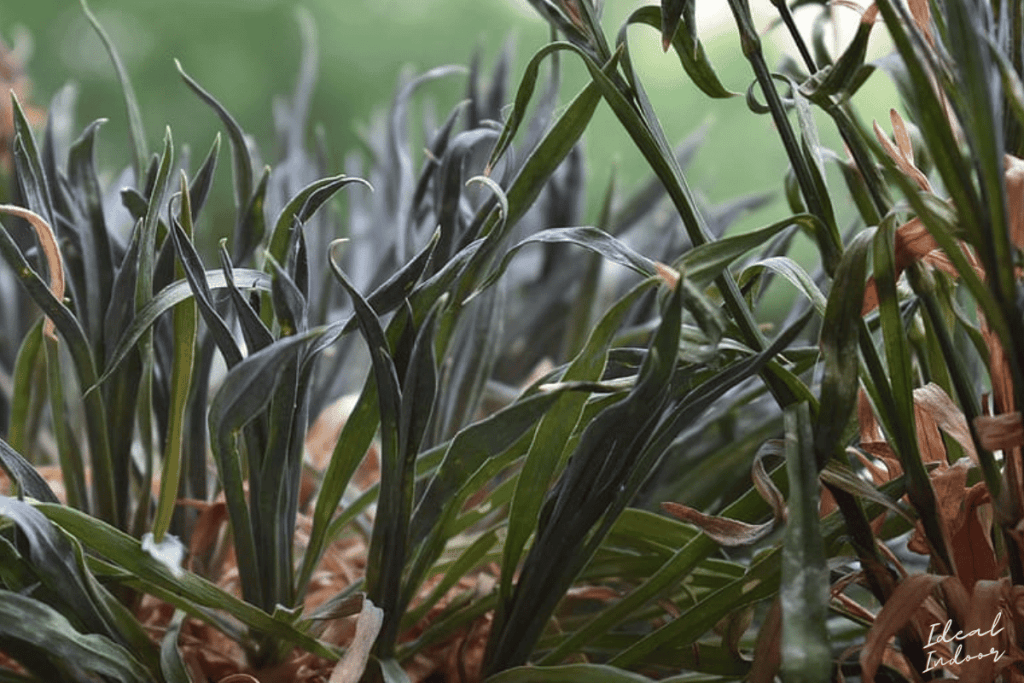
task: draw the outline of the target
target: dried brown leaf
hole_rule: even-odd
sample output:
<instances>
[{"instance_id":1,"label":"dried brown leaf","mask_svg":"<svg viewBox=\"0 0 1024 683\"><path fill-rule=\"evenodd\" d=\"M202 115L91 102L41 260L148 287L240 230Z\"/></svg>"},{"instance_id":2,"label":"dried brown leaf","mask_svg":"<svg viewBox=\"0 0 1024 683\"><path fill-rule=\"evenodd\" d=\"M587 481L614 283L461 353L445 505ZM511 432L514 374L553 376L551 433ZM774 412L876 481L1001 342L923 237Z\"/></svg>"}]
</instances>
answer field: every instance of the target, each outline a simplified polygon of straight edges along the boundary
<instances>
[{"instance_id":1,"label":"dried brown leaf","mask_svg":"<svg viewBox=\"0 0 1024 683\"><path fill-rule=\"evenodd\" d=\"M930 574L916 574L908 577L899 583L877 616L867 636L860 655L860 661L864 683L874 683L875 675L889 648L889 641L894 635L910 622L914 614L944 577Z\"/></svg>"},{"instance_id":2,"label":"dried brown leaf","mask_svg":"<svg viewBox=\"0 0 1024 683\"><path fill-rule=\"evenodd\" d=\"M915 181L921 190L931 193L932 189L929 181L925 175L914 163L911 142L904 123L895 110L890 110L890 117L893 122L894 129L895 145L882 130L877 121L872 123L876 137L886 153L903 173Z\"/></svg>"},{"instance_id":3,"label":"dried brown leaf","mask_svg":"<svg viewBox=\"0 0 1024 683\"><path fill-rule=\"evenodd\" d=\"M608 586L599 586L585 585L583 586L575 586L569 589L565 595L568 598L580 600L586 600L607 601L616 600L622 597L620 592Z\"/></svg>"},{"instance_id":4,"label":"dried brown leaf","mask_svg":"<svg viewBox=\"0 0 1024 683\"><path fill-rule=\"evenodd\" d=\"M914 390L915 407L920 406L922 414L935 424L937 428L943 431L957 442L965 451L974 463L978 464L978 458L966 419L963 413L960 409L939 385L932 382Z\"/></svg>"},{"instance_id":5,"label":"dried brown leaf","mask_svg":"<svg viewBox=\"0 0 1024 683\"><path fill-rule=\"evenodd\" d=\"M658 275L664 282L670 290L674 290L676 287L680 278L680 273L675 269L665 264L655 261L654 265Z\"/></svg>"},{"instance_id":6,"label":"dried brown leaf","mask_svg":"<svg viewBox=\"0 0 1024 683\"><path fill-rule=\"evenodd\" d=\"M918 391L914 389L914 409L915 425L918 448L922 461L926 463L931 462L939 462L943 467L947 464L945 445L937 424L926 409L917 399Z\"/></svg>"},{"instance_id":7,"label":"dried brown leaf","mask_svg":"<svg viewBox=\"0 0 1024 683\"><path fill-rule=\"evenodd\" d=\"M787 518L786 501L766 470L763 461L763 456L760 452L755 458L752 467L752 478L754 485L763 499L767 502L772 509L775 520L784 522Z\"/></svg>"},{"instance_id":8,"label":"dried brown leaf","mask_svg":"<svg viewBox=\"0 0 1024 683\"><path fill-rule=\"evenodd\" d=\"M708 515L687 506L672 502L662 502L661 508L678 519L698 527L710 538L721 545L728 547L735 547L752 544L766 537L773 529L777 520L755 525L728 518Z\"/></svg>"},{"instance_id":9,"label":"dried brown leaf","mask_svg":"<svg viewBox=\"0 0 1024 683\"><path fill-rule=\"evenodd\" d=\"M364 672L369 659L371 650L383 623L383 610L377 607L368 599L364 599L361 612L357 619L355 636L345 653L333 670L328 683L358 683Z\"/></svg>"},{"instance_id":10,"label":"dried brown leaf","mask_svg":"<svg viewBox=\"0 0 1024 683\"><path fill-rule=\"evenodd\" d=\"M874 442L883 442L883 437L880 427L875 416L874 411L867 394L863 389L859 389L857 411L860 430L860 441L863 443Z\"/></svg>"},{"instance_id":11,"label":"dried brown leaf","mask_svg":"<svg viewBox=\"0 0 1024 683\"><path fill-rule=\"evenodd\" d=\"M985 449L993 451L1013 449L1024 446L1024 426L1020 412L1015 412L988 416L978 416L974 421L975 427L982 445Z\"/></svg>"},{"instance_id":12,"label":"dried brown leaf","mask_svg":"<svg viewBox=\"0 0 1024 683\"><path fill-rule=\"evenodd\" d=\"M928 0L908 0L908 4L914 21L918 28L926 37L931 44L933 41L931 27L930 9Z\"/></svg>"},{"instance_id":13,"label":"dried brown leaf","mask_svg":"<svg viewBox=\"0 0 1024 683\"><path fill-rule=\"evenodd\" d=\"M1011 242L1018 248L1024 248L1024 160L1011 155L1005 155L1004 162L1009 230Z\"/></svg>"},{"instance_id":14,"label":"dried brown leaf","mask_svg":"<svg viewBox=\"0 0 1024 683\"><path fill-rule=\"evenodd\" d=\"M907 130L906 125L899 113L894 109L890 109L890 119L893 129L893 135L900 153L910 164L914 164L914 156L912 144L910 136Z\"/></svg>"},{"instance_id":15,"label":"dried brown leaf","mask_svg":"<svg viewBox=\"0 0 1024 683\"><path fill-rule=\"evenodd\" d=\"M749 676L749 683L772 683L781 668L781 641L782 613L780 601L776 598L768 612L758 634L755 646L753 659Z\"/></svg>"},{"instance_id":16,"label":"dried brown leaf","mask_svg":"<svg viewBox=\"0 0 1024 683\"><path fill-rule=\"evenodd\" d=\"M44 254L50 279L50 289L57 301L63 301L65 290L65 276L62 258L51 226L39 215L27 209L12 205L0 204L0 213L10 214L21 218L29 222L35 230L39 245ZM56 339L53 321L47 316L42 330L46 336Z\"/></svg>"}]
</instances>

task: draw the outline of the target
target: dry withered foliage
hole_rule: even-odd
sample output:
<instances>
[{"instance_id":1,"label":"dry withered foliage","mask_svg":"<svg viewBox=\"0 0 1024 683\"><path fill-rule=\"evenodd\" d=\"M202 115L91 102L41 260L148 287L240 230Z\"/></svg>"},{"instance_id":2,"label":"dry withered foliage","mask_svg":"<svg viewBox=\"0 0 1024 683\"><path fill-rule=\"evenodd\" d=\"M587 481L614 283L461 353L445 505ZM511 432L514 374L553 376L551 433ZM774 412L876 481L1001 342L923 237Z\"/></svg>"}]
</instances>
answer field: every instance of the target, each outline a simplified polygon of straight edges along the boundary
<instances>
[{"instance_id":1,"label":"dry withered foliage","mask_svg":"<svg viewBox=\"0 0 1024 683\"><path fill-rule=\"evenodd\" d=\"M755 488L772 509L772 519L762 524L751 524L720 516L707 515L691 507L674 502L664 502L660 505L664 511L682 521L695 526L702 530L707 536L724 547L733 547L750 545L764 538L774 530L777 525L786 521L787 513L785 499L770 477L763 463L765 451L763 450L755 456L751 469L752 480ZM769 450L781 450L781 444L777 444Z\"/></svg>"},{"instance_id":2,"label":"dry withered foliage","mask_svg":"<svg viewBox=\"0 0 1024 683\"><path fill-rule=\"evenodd\" d=\"M969 472L980 464L965 415L938 385L929 384L914 390L914 412L918 446L923 462L932 465L930 476L939 518L954 564L953 576L922 574L908 575L895 557L889 557L904 575L877 615L866 615L873 624L859 653L865 683L872 683L882 662L915 680L919 677L904 654L895 648L893 637L908 625L917 631L926 659L926 671L955 677L944 680L1024 682L1019 663L1024 661L1024 653L1017 644L1024 633L1024 586L1014 584L992 541L995 518L1022 519L1021 510L997 510L984 480L968 486ZM984 449L1003 453L1005 486L1020 488L1023 483L1022 456L1024 441L1020 412L1014 402L1010 365L1003 346L979 309L977 315L988 358L992 395L982 397L986 410L972 425ZM883 437L870 405L862 392L858 414L860 425L860 450L856 453L876 485L903 474L898 458ZM915 218L896 229L895 256L897 275L918 262L958 278L958 272L919 219ZM1004 160L1010 240L1017 248L1024 248L1024 160L1007 155ZM906 126L898 114L891 112L895 146L875 124L876 136L896 165L926 193L932 191L927 179L915 165ZM909 550L930 556L931 550L919 522L908 543ZM869 280L861 312L867 313L878 306L877 289ZM968 263L982 279L986 272L968 245L960 244ZM967 456L951 462L942 434L958 444ZM835 507L827 493L823 498L823 513ZM874 524L876 533L883 519L878 518Z\"/></svg>"}]
</instances>

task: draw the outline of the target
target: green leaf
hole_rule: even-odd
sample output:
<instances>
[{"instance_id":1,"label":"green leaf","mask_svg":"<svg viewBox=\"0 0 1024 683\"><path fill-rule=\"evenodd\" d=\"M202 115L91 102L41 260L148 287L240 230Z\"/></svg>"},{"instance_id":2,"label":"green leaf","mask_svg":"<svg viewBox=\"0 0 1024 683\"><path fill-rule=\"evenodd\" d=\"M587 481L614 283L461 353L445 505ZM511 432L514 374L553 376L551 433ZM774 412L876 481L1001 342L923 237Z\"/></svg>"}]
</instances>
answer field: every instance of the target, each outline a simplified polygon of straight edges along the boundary
<instances>
[{"instance_id":1,"label":"green leaf","mask_svg":"<svg viewBox=\"0 0 1024 683\"><path fill-rule=\"evenodd\" d=\"M905 519L908 523L913 524L915 520L909 515L905 509L888 497L872 484L862 478L848 466L838 460L834 459L828 462L823 470L818 474L822 483L846 492L859 498L877 503Z\"/></svg>"},{"instance_id":2,"label":"green leaf","mask_svg":"<svg viewBox=\"0 0 1024 683\"><path fill-rule=\"evenodd\" d=\"M135 298L135 306L136 312L146 304L153 295L154 274L157 256L157 224L160 213L163 209L163 202L173 156L173 148L170 128L168 127L165 134L163 150L159 162L152 191L148 199L146 214L142 220L141 227Z\"/></svg>"},{"instance_id":3,"label":"green leaf","mask_svg":"<svg viewBox=\"0 0 1024 683\"><path fill-rule=\"evenodd\" d=\"M69 182L82 205L88 228L83 234L83 241L90 245L83 253L88 279L89 310L94 314L90 317L99 330L90 329L95 338L102 338L102 317L99 313L108 310L115 274L112 251L102 206L102 193L97 176L95 158L95 139L97 131L107 119L98 119L87 127L69 149L67 166Z\"/></svg>"},{"instance_id":4,"label":"green leaf","mask_svg":"<svg viewBox=\"0 0 1024 683\"><path fill-rule=\"evenodd\" d=\"M637 666L664 648L691 644L712 628L723 618L737 610L772 596L778 591L781 566L780 552L776 549L764 554L755 559L745 574L696 601L680 615L652 633L644 636L627 649L611 659L609 663L617 667L628 668Z\"/></svg>"},{"instance_id":5,"label":"green leaf","mask_svg":"<svg viewBox=\"0 0 1024 683\"><path fill-rule=\"evenodd\" d=\"M288 249L293 242L292 232L311 218L320 206L326 202L340 189L353 183L359 183L372 190L372 185L360 178L341 175L320 179L308 185L297 193L281 210L276 221L269 241L268 254L279 263L286 263Z\"/></svg>"},{"instance_id":6,"label":"green leaf","mask_svg":"<svg viewBox=\"0 0 1024 683\"><path fill-rule=\"evenodd\" d=\"M833 95L845 99L852 97L859 85L864 82L858 78L862 75L870 34L875 22L861 21L855 34L840 57L834 64L822 66L814 75L800 86L801 90L810 100L827 109Z\"/></svg>"},{"instance_id":7,"label":"green leaf","mask_svg":"<svg viewBox=\"0 0 1024 683\"><path fill-rule=\"evenodd\" d=\"M240 211L248 205L253 194L253 166L244 132L235 120L219 102L193 79L185 73L179 61L175 58L175 65L179 73L186 84L196 95L213 109L224 124L232 147L235 191L235 205Z\"/></svg>"},{"instance_id":8,"label":"green leaf","mask_svg":"<svg viewBox=\"0 0 1024 683\"><path fill-rule=\"evenodd\" d=\"M127 72L113 43L95 16L89 8L85 0L80 0L81 6L86 17L96 32L108 53L118 78L124 98L129 124L130 141L134 155L133 164L136 185L141 187L143 178L142 173L145 167L148 154L145 134L138 103Z\"/></svg>"},{"instance_id":9,"label":"green leaf","mask_svg":"<svg viewBox=\"0 0 1024 683\"><path fill-rule=\"evenodd\" d=\"M81 570L72 543L37 509L30 504L6 497L0 496L0 517L4 517L16 524L29 546L28 558L39 582L55 595L59 595L61 600L60 610L67 618L72 619L77 628L112 638L119 638L119 634L110 623L104 605L95 599L90 584L90 577Z\"/></svg>"},{"instance_id":10,"label":"green leaf","mask_svg":"<svg viewBox=\"0 0 1024 683\"><path fill-rule=\"evenodd\" d=\"M29 209L43 217L50 225L54 225L54 212L52 196L36 142L31 128L16 96L10 92L15 136L13 151L17 181Z\"/></svg>"},{"instance_id":11,"label":"green leaf","mask_svg":"<svg viewBox=\"0 0 1024 683\"><path fill-rule=\"evenodd\" d=\"M257 351L270 345L274 340L273 334L262 321L235 283L234 270L230 255L226 247L226 241L221 239L220 248L221 263L226 285L240 325L247 348L251 351Z\"/></svg>"},{"instance_id":12,"label":"green leaf","mask_svg":"<svg viewBox=\"0 0 1024 683\"><path fill-rule=\"evenodd\" d=\"M54 325L67 345L81 386L90 387L96 383L96 367L91 347L77 318L53 293L28 263L6 228L0 223L0 253L17 275L30 296ZM113 468L106 425L107 413L101 397L97 395L86 394L84 404L89 428L87 432L92 459L94 490L97 499L93 501L103 518L117 521L118 517L113 480ZM3 206L3 212L16 212L21 211L15 207Z\"/></svg>"},{"instance_id":13,"label":"green leaf","mask_svg":"<svg viewBox=\"0 0 1024 683\"><path fill-rule=\"evenodd\" d=\"M667 51L671 44L685 12L687 21L683 24L685 29L692 34L695 30L694 19L695 2L691 0L661 0L661 14L662 50Z\"/></svg>"},{"instance_id":14,"label":"green leaf","mask_svg":"<svg viewBox=\"0 0 1024 683\"><path fill-rule=\"evenodd\" d=\"M489 175L499 160L509 148L525 117L526 111L536 86L536 82L539 77L540 66L547 57L566 47L566 45L550 44L540 49L530 60L524 70L515 99L485 169L485 175Z\"/></svg>"},{"instance_id":15,"label":"green leaf","mask_svg":"<svg viewBox=\"0 0 1024 683\"><path fill-rule=\"evenodd\" d=\"M338 653L300 630L290 622L280 617L274 617L228 593L206 580L187 571L176 577L167 566L143 550L139 541L105 523L78 511L62 506L42 504L35 507L87 547L114 563L121 573L114 577L117 581L155 595L176 607L204 620L219 628L223 626L204 610L221 610L258 632L275 636L320 656L335 660Z\"/></svg>"},{"instance_id":16,"label":"green leaf","mask_svg":"<svg viewBox=\"0 0 1024 683\"><path fill-rule=\"evenodd\" d=\"M266 165L251 196L237 215L236 224L233 242L234 248L234 259L239 262L244 262L248 259L264 236L266 230L264 205L270 177L270 168Z\"/></svg>"},{"instance_id":17,"label":"green leaf","mask_svg":"<svg viewBox=\"0 0 1024 683\"><path fill-rule=\"evenodd\" d=\"M106 381L125 358L133 349L147 329L151 327L160 316L178 304L194 296L193 291L188 280L179 280L166 287L155 295L144 308L140 310L128 328L123 333L109 360L107 369L100 381ZM271 288L271 278L263 272L249 269L234 269L235 284L244 288L270 292ZM228 286L223 272L219 270L207 270L197 282L204 282L209 290L221 289Z\"/></svg>"},{"instance_id":18,"label":"green leaf","mask_svg":"<svg viewBox=\"0 0 1024 683\"><path fill-rule=\"evenodd\" d=\"M917 510L925 531L925 535L933 551L933 560L942 564L951 572L954 566L949 551L947 533L939 515L935 494L929 475L922 460L917 438L913 391L914 382L906 331L901 313L896 281L894 243L895 235L895 220L891 217L881 223L872 241L874 261L874 276L879 298L879 318L882 330L887 372L887 377L873 377L876 388L886 393L888 405L879 410L888 414L887 430L890 443L898 456L907 478L908 495Z\"/></svg>"},{"instance_id":19,"label":"green leaf","mask_svg":"<svg viewBox=\"0 0 1024 683\"><path fill-rule=\"evenodd\" d=\"M63 666L129 683L147 683L153 680L155 674L146 670L127 649L98 634L82 634L61 614L49 606L30 597L0 589L0 634L5 639L39 648L45 651Z\"/></svg>"},{"instance_id":20,"label":"green leaf","mask_svg":"<svg viewBox=\"0 0 1024 683\"><path fill-rule=\"evenodd\" d=\"M47 483L41 476L33 465L26 460L4 440L0 438L0 466L8 476L15 483L19 497L27 496L43 502L58 503L58 499Z\"/></svg>"},{"instance_id":21,"label":"green leaf","mask_svg":"<svg viewBox=\"0 0 1024 683\"><path fill-rule=\"evenodd\" d=\"M513 568L518 565L523 549L534 530L544 496L553 477L559 469L561 456L572 433L576 428L588 397L586 393L567 393L545 413L539 425L517 481L515 493L510 508L502 563L502 567ZM649 290L654 281L649 280L635 288L616 303L593 329L584 347L570 365L561 379L565 381L599 380L604 369L607 349L620 325L637 298ZM513 571L502 572L500 587L502 600L508 600L512 590Z\"/></svg>"},{"instance_id":22,"label":"green leaf","mask_svg":"<svg viewBox=\"0 0 1024 683\"><path fill-rule=\"evenodd\" d=\"M327 328L315 328L305 333L284 338L242 360L229 371L211 402L208 419L213 453L220 477L230 517L239 565L254 570L240 572L244 598L252 604L264 604L258 582L259 563L256 550L253 526L243 486L242 466L236 442L240 432L270 401L281 374L303 345L325 333Z\"/></svg>"},{"instance_id":23,"label":"green leaf","mask_svg":"<svg viewBox=\"0 0 1024 683\"><path fill-rule=\"evenodd\" d=\"M638 462L665 409L675 373L682 313L683 287L677 286L662 308L662 318L645 357L634 387L624 398L601 411L585 428L569 461L540 511L535 540L527 555L510 601L499 606L485 657L485 670L492 672L525 663L558 602L597 549L618 513L627 504L622 500L635 468L643 467Z\"/></svg>"},{"instance_id":24,"label":"green leaf","mask_svg":"<svg viewBox=\"0 0 1024 683\"><path fill-rule=\"evenodd\" d=\"M680 5L680 0L663 0L661 13L655 6L643 7L632 14L625 24L643 23L661 31L663 39L663 49L667 50L670 45L675 49L681 64L693 83L699 87L707 96L714 98L728 98L738 95L723 85L705 53L702 43L697 39L694 16L695 0L681 0L687 14L687 20L683 30L677 30L669 24L663 24L662 20L665 4Z\"/></svg>"},{"instance_id":25,"label":"green leaf","mask_svg":"<svg viewBox=\"0 0 1024 683\"><path fill-rule=\"evenodd\" d=\"M12 375L13 382L7 439L10 446L16 451L31 455L31 447L37 433L40 414L42 407L41 398L33 388L39 384L37 377L43 370L43 357L40 353L42 346L42 334L43 320L39 320L28 332L22 340L16 357Z\"/></svg>"},{"instance_id":26,"label":"green leaf","mask_svg":"<svg viewBox=\"0 0 1024 683\"><path fill-rule=\"evenodd\" d=\"M162 677L166 683L189 683L191 679L178 647L178 642L185 614L179 611L175 615L161 642L160 660Z\"/></svg>"},{"instance_id":27,"label":"green leaf","mask_svg":"<svg viewBox=\"0 0 1024 683\"><path fill-rule=\"evenodd\" d=\"M473 541L444 572L437 584L433 587L428 595L413 608L408 610L403 614L401 626L403 630L410 628L420 621L448 592L455 585L483 562L486 555L498 542L497 532L492 530L482 534Z\"/></svg>"},{"instance_id":28,"label":"green leaf","mask_svg":"<svg viewBox=\"0 0 1024 683\"><path fill-rule=\"evenodd\" d=\"M739 281L744 283L764 270L769 270L783 277L796 287L811 302L818 314L824 316L828 302L810 275L797 263L792 259L785 257L771 257L763 260L756 261L747 266L740 276Z\"/></svg>"},{"instance_id":29,"label":"green leaf","mask_svg":"<svg viewBox=\"0 0 1024 683\"><path fill-rule=\"evenodd\" d=\"M380 454L381 474L379 503L368 555L367 596L385 609L385 629L399 618L392 608L397 604L401 576L405 561L408 516L411 505L412 473L401 450L400 420L403 396L390 348L379 319L369 304L349 281L331 255L330 261L333 272L353 301L357 322L369 348L374 376L378 390L381 442ZM386 656L394 644L383 639L377 646Z\"/></svg>"},{"instance_id":30,"label":"green leaf","mask_svg":"<svg viewBox=\"0 0 1024 683\"><path fill-rule=\"evenodd\" d=\"M152 525L152 532L156 542L160 543L170 524L175 503L177 499L182 468L183 451L185 440L187 406L191 393L194 358L198 332L198 314L196 302L184 302L174 309L172 326L174 342L171 367L168 426L160 482L160 491ZM190 195L186 177L183 172L180 179L181 205L180 215L184 225L174 221L174 231L181 230L183 239L188 240L192 232L192 216ZM180 263L175 272L180 277L185 275L184 268Z\"/></svg>"},{"instance_id":31,"label":"green leaf","mask_svg":"<svg viewBox=\"0 0 1024 683\"><path fill-rule=\"evenodd\" d=\"M268 261L272 275L271 299L275 316L282 336L288 336L304 330L308 325L308 303L298 286L274 258L268 254Z\"/></svg>"},{"instance_id":32,"label":"green leaf","mask_svg":"<svg viewBox=\"0 0 1024 683\"><path fill-rule=\"evenodd\" d=\"M764 227L696 246L678 259L675 265L697 287L703 289L716 279L729 264L747 252L761 246L780 232L791 227L800 227L813 235L824 229L820 220L809 214L798 214Z\"/></svg>"},{"instance_id":33,"label":"green leaf","mask_svg":"<svg viewBox=\"0 0 1024 683\"><path fill-rule=\"evenodd\" d=\"M65 417L67 411L64 392L65 379L61 370L61 360L57 340L44 334L43 340L46 362L47 391L50 401L50 410L53 417L51 424L54 439L57 445L59 464L66 492L68 504L79 509L88 509L88 499L85 466L81 452L70 432L70 428Z\"/></svg>"},{"instance_id":34,"label":"green leaf","mask_svg":"<svg viewBox=\"0 0 1024 683\"><path fill-rule=\"evenodd\" d=\"M579 139L592 117L600 98L600 93L594 85L588 85L570 103L523 163L506 193L509 214L502 217L507 227L516 224L534 202L552 174ZM519 125L533 91L540 64L544 58L556 51L569 50L579 53L579 49L566 43L555 43L542 48L532 59L518 91L514 107L492 154L489 170L507 148ZM611 70L616 66L614 61L606 67Z\"/></svg>"},{"instance_id":35,"label":"green leaf","mask_svg":"<svg viewBox=\"0 0 1024 683\"><path fill-rule=\"evenodd\" d=\"M501 261L490 274L478 287L473 296L492 285L507 269L512 259L523 248L534 243L568 243L577 245L601 255L611 261L626 267L643 276L653 276L658 272L652 260L638 253L622 242L602 230L592 227L570 227L568 228L553 228L540 231L531 235L509 249Z\"/></svg>"},{"instance_id":36,"label":"green leaf","mask_svg":"<svg viewBox=\"0 0 1024 683\"><path fill-rule=\"evenodd\" d=\"M828 617L830 596L830 578L819 520L819 486L808 404L801 403L785 412L786 432L786 459L789 482L788 519L783 550L780 596L783 614L782 635L782 671L786 681L826 683L831 680L832 658L827 629L822 628Z\"/></svg>"},{"instance_id":37,"label":"green leaf","mask_svg":"<svg viewBox=\"0 0 1024 683\"><path fill-rule=\"evenodd\" d=\"M513 443L542 416L559 397L558 391L531 395L463 429L450 442L444 453L444 458L417 501L409 536L415 544L423 539L433 526L449 499L460 487L464 480L479 468L488 458L500 453Z\"/></svg>"},{"instance_id":38,"label":"green leaf","mask_svg":"<svg viewBox=\"0 0 1024 683\"><path fill-rule=\"evenodd\" d=\"M857 401L859 386L858 378L859 358L858 350L868 253L875 231L868 229L858 234L847 247L837 268L823 319L820 338L823 366L820 405L814 429L814 439L817 467L819 471L836 451L844 446L840 441L853 414Z\"/></svg>"},{"instance_id":39,"label":"green leaf","mask_svg":"<svg viewBox=\"0 0 1024 683\"><path fill-rule=\"evenodd\" d=\"M189 187L189 194L191 198L191 220L195 222L208 197L212 186L218 159L221 141L220 133L217 133L213 143L206 157L195 174Z\"/></svg>"},{"instance_id":40,"label":"green leaf","mask_svg":"<svg viewBox=\"0 0 1024 683\"><path fill-rule=\"evenodd\" d=\"M552 651L539 659L538 664L554 664L584 646L594 638L610 630L683 578L691 574L700 563L720 547L704 534L698 534L674 553L659 569L632 592L600 613L569 636ZM698 415L738 382L760 371L761 367L780 352L808 320L809 312L760 354L725 369L702 383L664 420L657 436L646 449L657 455L664 452L679 432L681 425L690 425ZM769 512L767 504L756 490L751 488L736 501L722 511L721 516L754 523ZM639 465L636 480L627 484L627 492L634 491L643 480L645 469ZM733 598L740 599L744 594L733 589ZM779 484L777 474L772 479Z\"/></svg>"}]
</instances>

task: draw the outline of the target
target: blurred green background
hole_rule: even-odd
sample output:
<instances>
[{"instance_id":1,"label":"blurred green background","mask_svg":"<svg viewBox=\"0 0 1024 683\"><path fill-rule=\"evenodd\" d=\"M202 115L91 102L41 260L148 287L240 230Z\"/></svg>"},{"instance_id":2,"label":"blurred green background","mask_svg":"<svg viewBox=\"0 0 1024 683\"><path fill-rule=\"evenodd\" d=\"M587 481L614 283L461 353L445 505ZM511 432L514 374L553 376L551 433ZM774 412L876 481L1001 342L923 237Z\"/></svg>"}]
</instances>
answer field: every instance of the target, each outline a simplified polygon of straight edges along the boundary
<instances>
[{"instance_id":1,"label":"blurred green background","mask_svg":"<svg viewBox=\"0 0 1024 683\"><path fill-rule=\"evenodd\" d=\"M90 5L120 50L138 94L151 150L158 146L165 124L173 128L176 144L189 143L197 155L205 152L219 126L214 114L188 91L175 72L173 57L180 59L185 69L224 104L255 138L266 161L276 160L271 111L274 97L292 93L301 53L295 0L92 0ZM548 29L523 0L306 0L300 4L312 15L318 32L319 75L311 120L324 126L340 171L343 154L360 147L359 131L367 128L375 111L387 105L403 68L416 73L444 63L466 63L477 50L488 68L507 40L514 40L517 55L512 77L514 87L528 58L547 41ZM688 174L695 189L716 203L753 191L780 191L786 162L769 117L751 114L742 97L711 101L689 83L674 54L662 54L657 32L644 26L628 31L634 59L671 140L680 140L703 123L709 126L704 146ZM8 44L31 42L27 70L34 84L34 100L43 106L64 83L77 82L79 93L77 130L98 116L111 119L100 134L100 166L113 173L128 160L124 107L109 60L75 0L4 0L0 5L0 33ZM613 165L624 189L647 177L646 165L606 107L601 106L586 142L591 175L589 205L595 207ZM734 91L745 92L752 78L726 11L702 2L701 33L709 53L724 82ZM875 74L859 98L864 120L882 119L895 100L884 76ZM462 79L449 78L426 89L441 115L456 103L465 87ZM606 4L604 23L610 39L639 1L612 0ZM585 83L583 68L566 58L565 100ZM788 38L776 29L764 37L771 60L790 48ZM764 224L787 211L779 201L743 222L748 225ZM842 151L835 138L824 130L823 142ZM850 10L841 10L847 19L857 20ZM761 26L769 26L770 14L765 14ZM807 7L808 18L820 10Z\"/></svg>"}]
</instances>

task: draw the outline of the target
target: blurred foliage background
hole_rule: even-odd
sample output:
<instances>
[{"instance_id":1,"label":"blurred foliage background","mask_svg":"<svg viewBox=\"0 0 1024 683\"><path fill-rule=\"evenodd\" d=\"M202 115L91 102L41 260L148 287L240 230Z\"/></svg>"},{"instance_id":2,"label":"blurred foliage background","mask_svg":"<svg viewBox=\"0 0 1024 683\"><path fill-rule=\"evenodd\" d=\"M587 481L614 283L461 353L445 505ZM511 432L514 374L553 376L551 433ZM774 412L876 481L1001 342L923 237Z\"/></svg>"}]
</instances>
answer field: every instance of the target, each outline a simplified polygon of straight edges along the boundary
<instances>
[{"instance_id":1,"label":"blurred foliage background","mask_svg":"<svg viewBox=\"0 0 1024 683\"><path fill-rule=\"evenodd\" d=\"M365 148L359 134L370 126L375 112L388 104L403 72L412 75L446 63L467 64L476 52L487 70L507 44L516 54L509 87L515 88L525 62L547 39L547 28L524 0L303 0L176 0L90 0L92 8L120 50L138 94L151 148L157 146L165 124L173 127L178 143L188 143L197 155L205 152L220 124L213 114L193 97L175 73L173 59L178 57L187 71L227 106L246 130L255 136L265 160L274 161L272 99L293 92L302 47L296 9L301 4L314 20L318 34L319 75L311 120L324 127L337 170L342 171L346 153ZM663 54L655 30L634 26L628 34L635 61L671 140L680 140L703 125L706 140L687 174L695 190L716 204L752 192L773 191L780 198L766 209L737 223L740 229L768 223L780 211L785 158L768 117L752 115L742 96L711 102L692 86L673 54ZM100 168L110 177L118 170L110 166L127 140L124 108L110 61L75 0L6 0L0 4L0 37L26 54L34 101L43 106L68 81L78 85L78 127L98 117L110 118L100 135ZM587 140L589 203L592 219L613 168L620 188L627 190L648 177L646 164L605 106L597 114ZM705 46L724 83L731 89L744 94L752 79L726 8L702 2L701 36L715 35ZM864 119L884 119L895 98L886 77L876 73L858 96ZM465 82L451 78L428 85L426 93L441 114L462 97ZM642 1L606 2L604 26L619 26ZM586 82L582 68L567 58L563 85L567 98ZM777 60L790 48L789 39L776 29L766 33L765 45ZM797 18L811 19L823 10L815 6L797 9ZM768 30L771 5L762 1L765 18L761 25ZM854 23L857 16L848 9L833 9ZM822 142L841 152L837 139ZM876 55L889 48L875 45Z\"/></svg>"}]
</instances>

